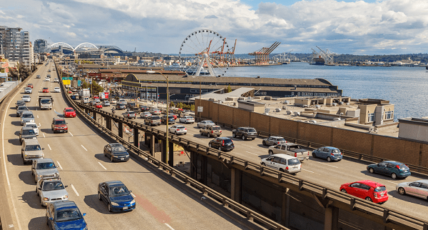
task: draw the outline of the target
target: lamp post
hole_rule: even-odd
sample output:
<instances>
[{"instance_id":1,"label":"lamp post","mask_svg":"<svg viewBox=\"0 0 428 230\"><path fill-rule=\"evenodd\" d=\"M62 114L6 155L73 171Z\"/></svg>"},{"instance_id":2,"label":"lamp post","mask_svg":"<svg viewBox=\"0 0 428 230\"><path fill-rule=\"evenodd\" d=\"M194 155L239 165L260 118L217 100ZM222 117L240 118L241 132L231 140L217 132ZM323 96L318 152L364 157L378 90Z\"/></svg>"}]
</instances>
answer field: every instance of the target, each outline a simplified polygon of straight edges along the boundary
<instances>
[{"instance_id":1,"label":"lamp post","mask_svg":"<svg viewBox=\"0 0 428 230\"><path fill-rule=\"evenodd\" d=\"M169 131L168 127L169 123L169 81L168 77L164 75L160 72L158 72L150 70L151 71L147 71L147 73L158 73L163 76L166 80L167 84L167 93L166 114L166 160L167 164L169 164L168 159L169 161Z\"/></svg>"}]
</instances>

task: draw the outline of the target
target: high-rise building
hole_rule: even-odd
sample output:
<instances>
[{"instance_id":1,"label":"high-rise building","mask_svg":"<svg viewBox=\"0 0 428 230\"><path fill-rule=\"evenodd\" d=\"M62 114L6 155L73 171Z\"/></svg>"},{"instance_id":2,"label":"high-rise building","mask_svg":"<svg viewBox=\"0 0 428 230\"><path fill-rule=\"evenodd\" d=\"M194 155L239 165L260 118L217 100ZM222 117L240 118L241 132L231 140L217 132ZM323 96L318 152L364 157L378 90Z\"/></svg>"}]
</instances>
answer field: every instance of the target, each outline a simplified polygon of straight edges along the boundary
<instances>
[{"instance_id":1,"label":"high-rise building","mask_svg":"<svg viewBox=\"0 0 428 230\"><path fill-rule=\"evenodd\" d=\"M34 53L42 53L47 52L48 44L46 40L42 39L38 39L34 41L34 46L33 44L34 49Z\"/></svg>"},{"instance_id":2,"label":"high-rise building","mask_svg":"<svg viewBox=\"0 0 428 230\"><path fill-rule=\"evenodd\" d=\"M30 48L29 33L28 31L22 31L22 28L9 28L5 26L0 26L0 54L4 54L7 59L11 62L19 62L24 64L28 66L32 64L33 58L30 52Z\"/></svg>"}]
</instances>

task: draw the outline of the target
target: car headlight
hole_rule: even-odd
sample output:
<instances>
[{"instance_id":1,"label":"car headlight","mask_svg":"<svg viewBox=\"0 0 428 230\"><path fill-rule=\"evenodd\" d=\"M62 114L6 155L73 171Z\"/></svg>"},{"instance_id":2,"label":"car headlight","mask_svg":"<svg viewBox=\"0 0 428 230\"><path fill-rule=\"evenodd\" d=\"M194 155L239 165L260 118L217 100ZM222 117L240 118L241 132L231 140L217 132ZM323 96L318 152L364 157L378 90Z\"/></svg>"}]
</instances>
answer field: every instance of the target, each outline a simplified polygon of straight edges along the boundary
<instances>
[{"instance_id":1,"label":"car headlight","mask_svg":"<svg viewBox=\"0 0 428 230\"><path fill-rule=\"evenodd\" d=\"M84 229L84 230L88 230L88 229L87 225Z\"/></svg>"},{"instance_id":2,"label":"car headlight","mask_svg":"<svg viewBox=\"0 0 428 230\"><path fill-rule=\"evenodd\" d=\"M111 205L115 206L119 206L119 204L115 202L111 202Z\"/></svg>"},{"instance_id":3,"label":"car headlight","mask_svg":"<svg viewBox=\"0 0 428 230\"><path fill-rule=\"evenodd\" d=\"M43 176L41 175L37 175L37 178L41 178Z\"/></svg>"},{"instance_id":4,"label":"car headlight","mask_svg":"<svg viewBox=\"0 0 428 230\"><path fill-rule=\"evenodd\" d=\"M49 201L49 198L45 198L47 197L43 198L43 201Z\"/></svg>"},{"instance_id":5,"label":"car headlight","mask_svg":"<svg viewBox=\"0 0 428 230\"><path fill-rule=\"evenodd\" d=\"M129 203L134 204L135 203L135 199L134 199Z\"/></svg>"},{"instance_id":6,"label":"car headlight","mask_svg":"<svg viewBox=\"0 0 428 230\"><path fill-rule=\"evenodd\" d=\"M67 199L68 199L68 195L66 195L62 198Z\"/></svg>"}]
</instances>

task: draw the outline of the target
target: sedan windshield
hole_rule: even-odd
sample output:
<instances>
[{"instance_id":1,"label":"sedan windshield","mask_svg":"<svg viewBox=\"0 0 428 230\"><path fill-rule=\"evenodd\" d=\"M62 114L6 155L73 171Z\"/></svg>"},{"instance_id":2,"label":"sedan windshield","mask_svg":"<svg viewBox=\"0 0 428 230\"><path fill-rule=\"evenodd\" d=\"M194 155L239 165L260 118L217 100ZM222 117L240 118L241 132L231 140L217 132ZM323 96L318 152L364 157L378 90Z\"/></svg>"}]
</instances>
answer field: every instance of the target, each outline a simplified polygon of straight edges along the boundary
<instances>
[{"instance_id":1,"label":"sedan windshield","mask_svg":"<svg viewBox=\"0 0 428 230\"><path fill-rule=\"evenodd\" d=\"M37 165L37 169L52 169L56 168L55 164L52 162L48 162L44 163L38 163Z\"/></svg>"},{"instance_id":2,"label":"sedan windshield","mask_svg":"<svg viewBox=\"0 0 428 230\"><path fill-rule=\"evenodd\" d=\"M27 145L25 149L25 151L37 151L41 150L41 149L40 145Z\"/></svg>"},{"instance_id":3,"label":"sedan windshield","mask_svg":"<svg viewBox=\"0 0 428 230\"><path fill-rule=\"evenodd\" d=\"M220 130L220 127L216 126L218 127L212 127L212 130Z\"/></svg>"},{"instance_id":4,"label":"sedan windshield","mask_svg":"<svg viewBox=\"0 0 428 230\"><path fill-rule=\"evenodd\" d=\"M22 117L25 118L34 118L33 114L23 114Z\"/></svg>"},{"instance_id":5,"label":"sedan windshield","mask_svg":"<svg viewBox=\"0 0 428 230\"><path fill-rule=\"evenodd\" d=\"M58 210L56 214L57 216L56 221L59 222L69 221L81 219L82 217L81 213L80 212L77 208L73 208L75 209Z\"/></svg>"},{"instance_id":6,"label":"sedan windshield","mask_svg":"<svg viewBox=\"0 0 428 230\"><path fill-rule=\"evenodd\" d=\"M113 186L115 187L111 187L110 190L111 197L115 197L120 196L130 195L130 193L126 187L124 186Z\"/></svg>"},{"instance_id":7,"label":"sedan windshield","mask_svg":"<svg viewBox=\"0 0 428 230\"><path fill-rule=\"evenodd\" d=\"M23 135L34 135L35 134L34 130L23 130L22 136Z\"/></svg>"},{"instance_id":8,"label":"sedan windshield","mask_svg":"<svg viewBox=\"0 0 428 230\"><path fill-rule=\"evenodd\" d=\"M43 187L43 191L45 191L60 190L65 189L62 182L58 181L47 181L49 182L44 182Z\"/></svg>"}]
</instances>

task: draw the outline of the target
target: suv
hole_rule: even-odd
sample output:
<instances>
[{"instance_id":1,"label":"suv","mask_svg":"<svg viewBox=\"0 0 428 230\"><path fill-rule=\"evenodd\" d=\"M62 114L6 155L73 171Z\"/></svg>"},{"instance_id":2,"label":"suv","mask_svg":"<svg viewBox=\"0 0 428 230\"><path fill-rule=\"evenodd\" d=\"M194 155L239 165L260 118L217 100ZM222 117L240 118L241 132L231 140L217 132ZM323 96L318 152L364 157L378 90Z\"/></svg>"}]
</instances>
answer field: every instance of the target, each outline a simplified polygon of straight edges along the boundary
<instances>
[{"instance_id":1,"label":"suv","mask_svg":"<svg viewBox=\"0 0 428 230\"><path fill-rule=\"evenodd\" d=\"M161 110L160 109L156 107L152 107L150 110L150 112L154 115L160 115L161 114Z\"/></svg>"},{"instance_id":2,"label":"suv","mask_svg":"<svg viewBox=\"0 0 428 230\"><path fill-rule=\"evenodd\" d=\"M116 109L118 110L122 110L126 109L126 104L120 103L120 102L116 104Z\"/></svg>"},{"instance_id":3,"label":"suv","mask_svg":"<svg viewBox=\"0 0 428 230\"><path fill-rule=\"evenodd\" d=\"M43 159L44 155L43 151L43 148L41 148L39 143L37 139L24 139L22 144L21 155L23 159L23 163L25 164L37 159Z\"/></svg>"},{"instance_id":4,"label":"suv","mask_svg":"<svg viewBox=\"0 0 428 230\"><path fill-rule=\"evenodd\" d=\"M32 112L30 111L23 111L21 115L21 122L20 120L21 125L25 125L27 123L31 122L31 123L35 121L35 118Z\"/></svg>"},{"instance_id":5,"label":"suv","mask_svg":"<svg viewBox=\"0 0 428 230\"><path fill-rule=\"evenodd\" d=\"M146 117L144 120L144 124L147 125L152 125L150 126L157 125L161 125L161 118L159 116L153 115L154 116Z\"/></svg>"},{"instance_id":6,"label":"suv","mask_svg":"<svg viewBox=\"0 0 428 230\"><path fill-rule=\"evenodd\" d=\"M175 124L175 120L173 115L169 115L168 118L168 124ZM163 117L162 115L161 122L162 124L166 124L167 118L167 117L165 114Z\"/></svg>"},{"instance_id":7,"label":"suv","mask_svg":"<svg viewBox=\"0 0 428 230\"><path fill-rule=\"evenodd\" d=\"M64 118L53 118L53 122L52 123L51 128L54 133L57 132L68 132L68 127L66 122Z\"/></svg>"},{"instance_id":8,"label":"suv","mask_svg":"<svg viewBox=\"0 0 428 230\"><path fill-rule=\"evenodd\" d=\"M277 136L271 136L263 140L263 145L265 146L269 146L283 144L287 143L287 142L283 137Z\"/></svg>"},{"instance_id":9,"label":"suv","mask_svg":"<svg viewBox=\"0 0 428 230\"><path fill-rule=\"evenodd\" d=\"M206 135L209 139L212 136L216 137L220 137L222 133L221 127L217 125L212 125L214 126L210 126L203 128L200 129L200 134L202 135Z\"/></svg>"},{"instance_id":10,"label":"suv","mask_svg":"<svg viewBox=\"0 0 428 230\"><path fill-rule=\"evenodd\" d=\"M136 119L136 115L137 116L135 112L133 111L126 111L126 112L122 114L124 118L132 119L132 118Z\"/></svg>"},{"instance_id":11,"label":"suv","mask_svg":"<svg viewBox=\"0 0 428 230\"><path fill-rule=\"evenodd\" d=\"M289 173L295 175L296 173L301 171L301 162L295 157L284 154L275 154L275 155L268 157L262 159L261 164L261 165L270 167L271 168L281 171Z\"/></svg>"},{"instance_id":12,"label":"suv","mask_svg":"<svg viewBox=\"0 0 428 230\"><path fill-rule=\"evenodd\" d=\"M254 128L250 127L240 127L236 129L235 128L232 132L232 136L235 138L238 138L241 137L243 141L244 140L250 139L253 140L257 137L257 132Z\"/></svg>"},{"instance_id":13,"label":"suv","mask_svg":"<svg viewBox=\"0 0 428 230\"><path fill-rule=\"evenodd\" d=\"M57 202L57 201L68 200L68 192L64 189L68 186L64 186L61 180L61 179L56 178L50 179L52 178L41 178L37 183L36 188L36 192L39 197L40 197L41 205L46 207L48 203Z\"/></svg>"},{"instance_id":14,"label":"suv","mask_svg":"<svg viewBox=\"0 0 428 230\"><path fill-rule=\"evenodd\" d=\"M60 178L59 173L55 165L53 160L48 158L44 158L46 159L41 159L33 160L32 167L32 174L36 183L41 179L44 178Z\"/></svg>"},{"instance_id":15,"label":"suv","mask_svg":"<svg viewBox=\"0 0 428 230\"><path fill-rule=\"evenodd\" d=\"M33 128L29 127L22 127L21 132L20 130L19 136L20 144L22 145L23 140L26 139L37 139L37 137L35 133Z\"/></svg>"},{"instance_id":16,"label":"suv","mask_svg":"<svg viewBox=\"0 0 428 230\"><path fill-rule=\"evenodd\" d=\"M226 137L217 137L209 142L209 147L219 149L217 150L224 151L232 151L234 148L234 144L232 140L230 138Z\"/></svg>"}]
</instances>

